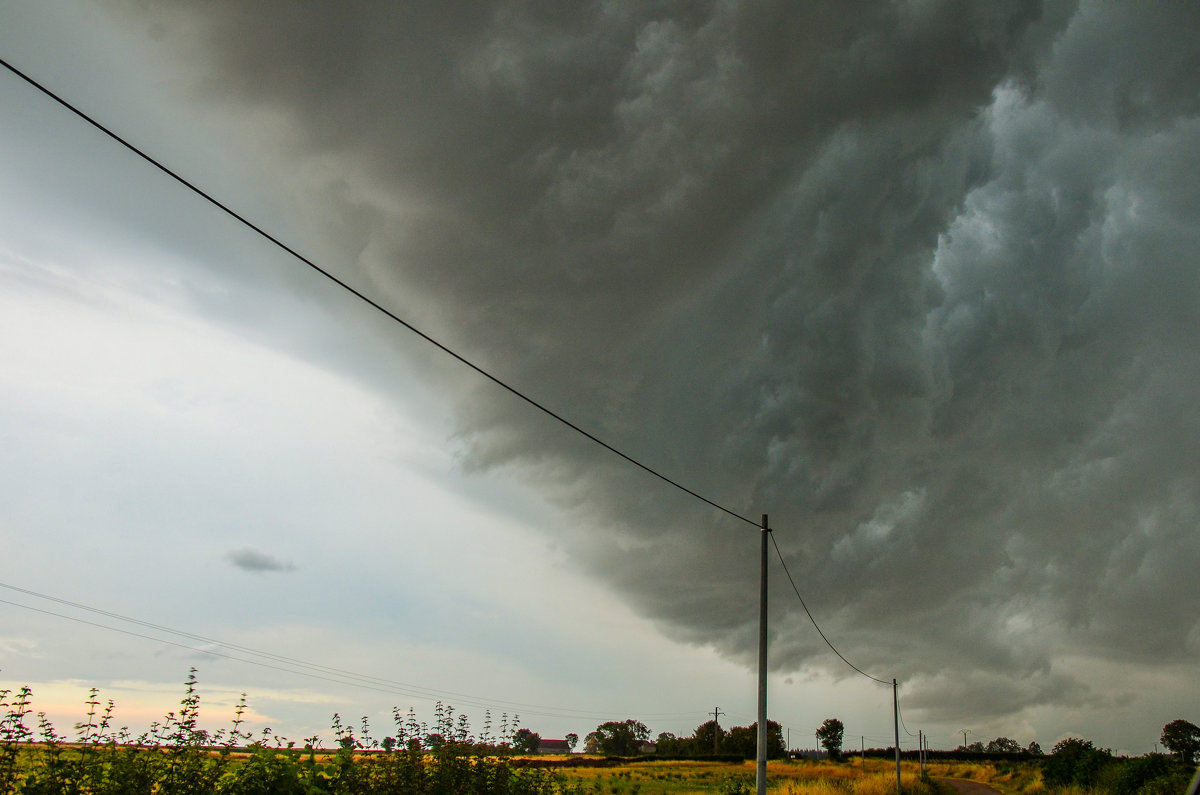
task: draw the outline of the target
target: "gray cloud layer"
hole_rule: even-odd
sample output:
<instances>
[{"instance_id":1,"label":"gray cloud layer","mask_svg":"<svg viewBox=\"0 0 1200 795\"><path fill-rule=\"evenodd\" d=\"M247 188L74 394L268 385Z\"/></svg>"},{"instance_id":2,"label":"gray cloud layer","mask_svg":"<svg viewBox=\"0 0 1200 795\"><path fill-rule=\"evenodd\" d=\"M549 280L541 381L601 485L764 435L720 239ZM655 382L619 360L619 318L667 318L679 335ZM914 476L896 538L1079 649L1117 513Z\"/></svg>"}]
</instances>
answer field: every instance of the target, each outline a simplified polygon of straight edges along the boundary
<instances>
[{"instance_id":1,"label":"gray cloud layer","mask_svg":"<svg viewBox=\"0 0 1200 795\"><path fill-rule=\"evenodd\" d=\"M918 682L918 701L934 712L953 702L978 714L1006 715L1034 705L1081 703L1090 687L1065 665L1069 657L1173 664L1200 653L1198 418L1200 339L1200 10L1189 4L837 2L823 3L495 4L272 6L219 2L189 8L136 4L151 33L185 43L197 67L196 95L230 109L254 108L283 118L270 145L282 163L314 165L312 184L336 241L391 304L445 341L633 455L744 513L768 512L802 592L830 635L861 668ZM585 529L562 537L582 565L613 584L672 635L750 659L755 629L755 533L661 488L485 385L464 381L457 408L467 464L517 467L576 513ZM811 666L846 674L796 612L780 610L772 660L780 670Z\"/></svg>"}]
</instances>

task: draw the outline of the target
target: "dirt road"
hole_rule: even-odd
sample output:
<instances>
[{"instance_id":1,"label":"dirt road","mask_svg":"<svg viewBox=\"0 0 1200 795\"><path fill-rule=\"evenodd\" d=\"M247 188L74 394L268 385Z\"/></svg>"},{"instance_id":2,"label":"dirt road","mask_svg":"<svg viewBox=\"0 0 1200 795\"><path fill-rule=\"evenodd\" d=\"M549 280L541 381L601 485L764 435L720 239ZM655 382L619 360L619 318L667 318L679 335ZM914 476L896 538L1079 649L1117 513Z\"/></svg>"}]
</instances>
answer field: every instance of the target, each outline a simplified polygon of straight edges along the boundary
<instances>
[{"instance_id":1,"label":"dirt road","mask_svg":"<svg viewBox=\"0 0 1200 795\"><path fill-rule=\"evenodd\" d=\"M982 783L962 779L942 778L938 778L937 781L944 782L950 785L959 793L963 795L999 795L998 791Z\"/></svg>"}]
</instances>

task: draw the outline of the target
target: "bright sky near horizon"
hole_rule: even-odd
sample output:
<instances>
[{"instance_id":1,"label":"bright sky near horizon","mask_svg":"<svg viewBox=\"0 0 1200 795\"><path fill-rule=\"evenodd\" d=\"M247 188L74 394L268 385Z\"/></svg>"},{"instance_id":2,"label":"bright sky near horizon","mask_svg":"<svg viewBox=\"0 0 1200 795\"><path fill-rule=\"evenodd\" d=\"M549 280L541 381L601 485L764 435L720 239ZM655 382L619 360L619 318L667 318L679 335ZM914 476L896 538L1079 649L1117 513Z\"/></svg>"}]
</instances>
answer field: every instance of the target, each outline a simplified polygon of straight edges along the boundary
<instances>
[{"instance_id":1,"label":"bright sky near horizon","mask_svg":"<svg viewBox=\"0 0 1200 795\"><path fill-rule=\"evenodd\" d=\"M1170 719L1199 720L1200 412L1200 12L1184 4L1131 8L1088 2L939 3L587 4L538 11L524 4L440 4L428 11L366 3L297 6L0 0L0 56L420 328L627 453L745 516L766 513L807 604L841 653L874 676L899 679L906 726L941 747L1002 736L1049 745L1071 733L1132 754L1149 751ZM605 719L639 718L655 732L689 733L719 705L730 725L754 721L758 532L639 472L496 388L229 219L6 71L0 74L0 624L0 687L33 686L35 704L69 730L93 685L135 731L177 706L189 667L197 667L205 718L221 726L244 690L256 722L294 739L328 732L333 711L385 733L393 705L431 721L437 697L471 714L513 712L542 736L584 735ZM820 640L773 561L771 713L803 748L826 716L844 720L848 745L890 743L891 692L849 670ZM376 678L371 688L299 674L295 660ZM258 665L212 639L284 657ZM190 640L119 616L202 636Z\"/></svg>"}]
</instances>

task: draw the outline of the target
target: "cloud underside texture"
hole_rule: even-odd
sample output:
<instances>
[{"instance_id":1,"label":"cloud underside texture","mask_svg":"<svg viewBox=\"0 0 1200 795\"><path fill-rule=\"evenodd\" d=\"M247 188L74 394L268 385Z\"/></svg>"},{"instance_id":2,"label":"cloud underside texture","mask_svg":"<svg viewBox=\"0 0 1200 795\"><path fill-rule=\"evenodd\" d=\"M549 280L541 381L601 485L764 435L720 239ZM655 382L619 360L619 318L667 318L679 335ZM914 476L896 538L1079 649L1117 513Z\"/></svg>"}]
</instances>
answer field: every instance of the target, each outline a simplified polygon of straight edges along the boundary
<instances>
[{"instance_id":1,"label":"cloud underside texture","mask_svg":"<svg viewBox=\"0 0 1200 795\"><path fill-rule=\"evenodd\" d=\"M492 4L286 6L217 2L190 9L137 5L136 21L186 44L197 67L192 98L273 119L262 149L291 171L307 169L314 202L359 279L423 328L632 455L748 517L767 511L797 584L827 632L858 666L887 678L924 679L930 709L951 681L974 693L976 715L1086 699L1090 685L1064 669L1065 658L1172 664L1200 652L1198 515L1200 251L1200 7L1190 4L835 3ZM574 517L559 542L673 636L750 660L756 636L756 531L670 490L476 379L453 383L464 461L477 468L509 467L533 478ZM773 665L850 674L807 625L776 570Z\"/></svg>"}]
</instances>

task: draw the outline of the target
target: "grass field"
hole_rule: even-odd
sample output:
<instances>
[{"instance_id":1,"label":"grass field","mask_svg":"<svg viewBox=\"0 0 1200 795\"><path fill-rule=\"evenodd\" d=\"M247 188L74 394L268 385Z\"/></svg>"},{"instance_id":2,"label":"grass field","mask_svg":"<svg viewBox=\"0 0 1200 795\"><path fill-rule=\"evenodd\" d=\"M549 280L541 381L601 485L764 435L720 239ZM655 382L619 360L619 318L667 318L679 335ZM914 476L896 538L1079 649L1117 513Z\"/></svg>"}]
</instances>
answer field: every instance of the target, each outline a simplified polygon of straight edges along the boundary
<instances>
[{"instance_id":1,"label":"grass field","mask_svg":"<svg viewBox=\"0 0 1200 795\"><path fill-rule=\"evenodd\" d=\"M640 761L612 767L565 767L557 770L564 785L597 795L699 795L703 793L749 793L754 791L755 766L753 762L729 763L698 761ZM865 768L857 762L840 764L802 760L794 761L777 760L768 764L768 782L770 792L784 795L890 795L895 792L895 763L880 760L867 760ZM936 790L919 779L916 764L904 763L902 767L902 782L905 792L914 795L934 794Z\"/></svg>"}]
</instances>

